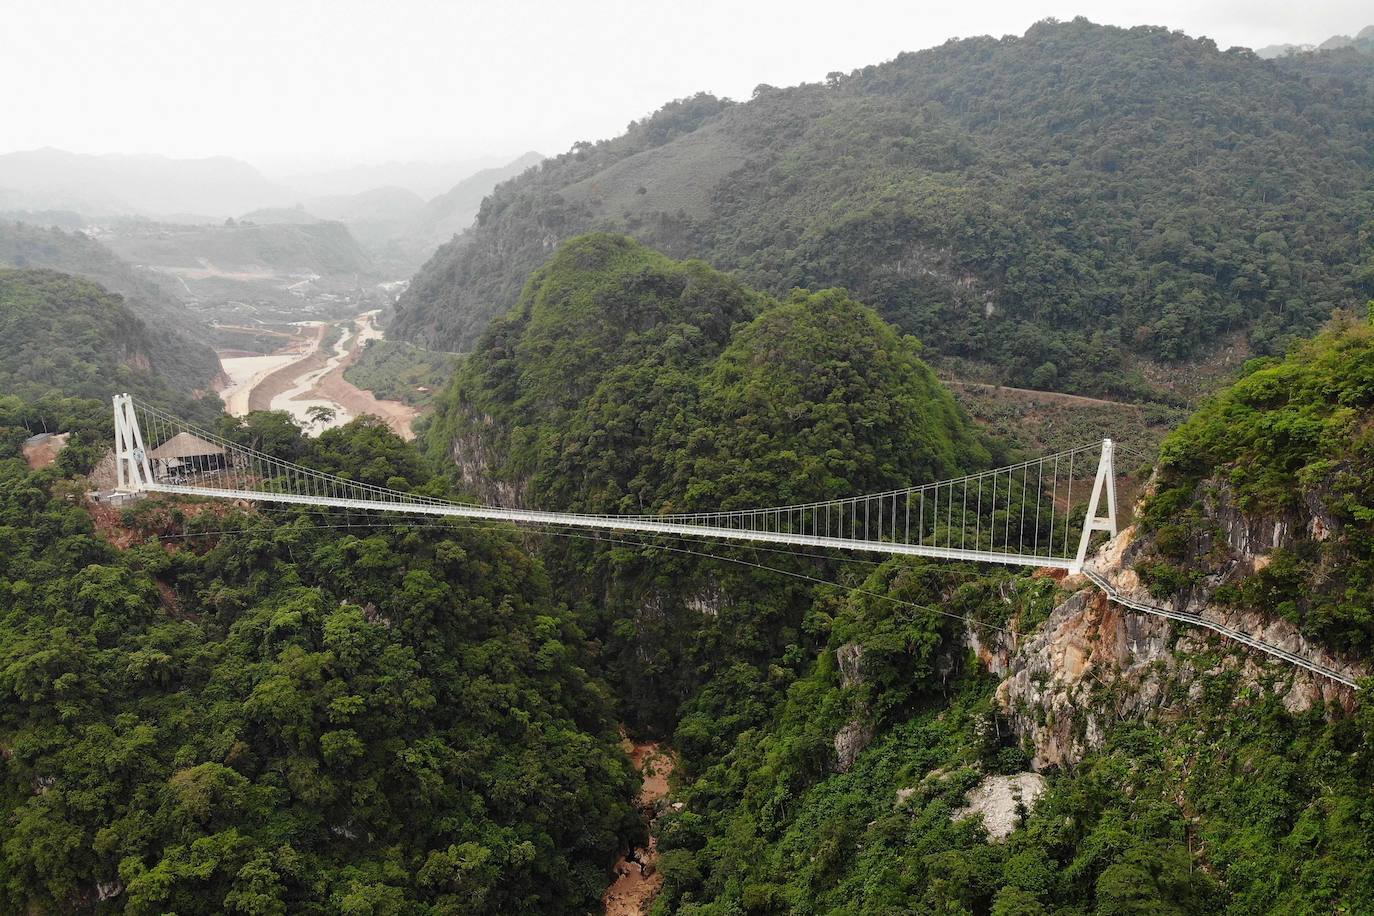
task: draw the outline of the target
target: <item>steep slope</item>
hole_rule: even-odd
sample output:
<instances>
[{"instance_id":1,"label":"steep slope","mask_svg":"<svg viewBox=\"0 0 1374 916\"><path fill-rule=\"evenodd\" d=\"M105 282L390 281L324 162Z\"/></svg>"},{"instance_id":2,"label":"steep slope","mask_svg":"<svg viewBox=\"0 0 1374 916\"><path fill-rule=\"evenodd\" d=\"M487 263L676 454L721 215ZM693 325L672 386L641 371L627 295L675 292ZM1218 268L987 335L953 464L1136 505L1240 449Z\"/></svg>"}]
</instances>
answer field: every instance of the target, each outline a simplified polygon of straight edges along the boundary
<instances>
[{"instance_id":1,"label":"steep slope","mask_svg":"<svg viewBox=\"0 0 1374 916\"><path fill-rule=\"evenodd\" d=\"M216 415L221 406L214 395L195 401L182 376L198 350L184 351L184 341L149 333L147 325L131 313L121 297L87 281L54 271L0 269L0 376L0 391L31 400L50 394L96 399L106 403L112 394L127 390L157 403L187 411L190 416Z\"/></svg>"},{"instance_id":2,"label":"steep slope","mask_svg":"<svg viewBox=\"0 0 1374 916\"><path fill-rule=\"evenodd\" d=\"M1164 362L1209 353L1222 335L1244 331L1256 351L1281 349L1288 334L1312 329L1337 306L1361 300L1370 278L1355 269L1370 258L1370 140L1374 60L1352 53L1271 62L1158 28L1118 29L1077 21L1036 25L1023 38L959 40L817 83L782 90L761 85L747 104L732 104L702 96L673 103L616 139L579 147L497 190L484 205L476 227L436 254L398 305L396 333L448 349L468 349L491 318L515 302L525 276L547 258L559 240L594 227L627 231L673 256L697 256L775 295L797 286L843 285L940 355L984 363L1004 381L1083 391L1139 391L1136 356Z\"/></svg>"},{"instance_id":3,"label":"steep slope","mask_svg":"<svg viewBox=\"0 0 1374 916\"><path fill-rule=\"evenodd\" d=\"M632 804L635 789L601 685L585 671L586 642L552 591L550 578L510 532L405 525L346 532L305 512L295 517L189 502L142 501L121 515L72 502L79 486L53 468L32 474L17 456L27 409L0 397L0 912L586 914L597 904L619 846L641 832ZM279 415L257 414L243 424L225 419L221 431L244 442L270 434L277 449L330 472L438 493L414 450L380 425L361 421L308 440ZM85 410L46 419L76 437L65 452L94 454L108 441L108 413L97 406L92 425Z\"/></svg>"},{"instance_id":4,"label":"steep slope","mask_svg":"<svg viewBox=\"0 0 1374 916\"><path fill-rule=\"evenodd\" d=\"M530 281L518 307L491 327L440 398L426 436L432 455L453 463L464 488L487 501L599 512L682 511L713 506L765 505L884 489L987 465L989 451L919 357L919 345L840 292L800 293L782 304L696 261L676 262L620 236L597 234L569 240ZM661 734L674 729L685 703L717 675L748 683L749 707L717 736L726 742L757 715L780 682L768 674L784 653L795 660L813 587L789 573L830 576L847 565L719 545L677 545L670 539L640 548L635 540L616 539L599 544L555 536L542 553L601 654L598 660L620 697L620 715L631 728ZM759 571L760 564L784 569L779 575Z\"/></svg>"},{"instance_id":5,"label":"steep slope","mask_svg":"<svg viewBox=\"0 0 1374 916\"><path fill-rule=\"evenodd\" d=\"M0 267L21 268L43 268L79 276L123 297L127 310L143 322L142 332L161 356L157 370L184 391L208 390L220 370L218 358L203 342L208 336L208 329L151 279L140 275L101 243L83 233L41 228L21 223L0 223Z\"/></svg>"},{"instance_id":6,"label":"steep slope","mask_svg":"<svg viewBox=\"0 0 1374 916\"><path fill-rule=\"evenodd\" d=\"M1374 535L1371 422L1374 418L1374 327L1347 317L1282 360L1259 361L1168 439L1141 529L1124 532L1098 562L1119 588L1237 625L1309 657L1319 655L1364 681L1359 692L1190 628L1113 606L1083 580L953 569L927 562L887 561L864 582L864 593L818 600L811 619L825 641L812 664L775 673L789 682L784 697L758 727L722 745L737 707L723 698L742 683L709 687L688 704L675 736L689 778L656 824L665 887L652 912L709 916L726 913L990 912L995 914L1363 912L1374 905L1373 846L1363 825L1374 813L1374 723L1366 699L1374 657L1369 631L1368 567Z\"/></svg>"},{"instance_id":7,"label":"steep slope","mask_svg":"<svg viewBox=\"0 0 1374 916\"><path fill-rule=\"evenodd\" d=\"M478 214L482 201L501 183L518 176L541 163L545 158L537 152L528 152L502 167L482 170L465 179L444 193L433 198L425 206L417 233L425 245L439 245L470 226Z\"/></svg>"}]
</instances>

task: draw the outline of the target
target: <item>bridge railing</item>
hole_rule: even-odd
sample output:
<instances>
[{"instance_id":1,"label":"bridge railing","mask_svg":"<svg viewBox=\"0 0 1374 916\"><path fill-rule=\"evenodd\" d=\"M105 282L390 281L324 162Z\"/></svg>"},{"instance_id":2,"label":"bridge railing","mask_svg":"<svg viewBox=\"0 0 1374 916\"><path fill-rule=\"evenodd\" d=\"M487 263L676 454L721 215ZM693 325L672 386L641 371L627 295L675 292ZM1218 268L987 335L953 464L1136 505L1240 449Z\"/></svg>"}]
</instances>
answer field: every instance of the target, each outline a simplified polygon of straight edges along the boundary
<instances>
[{"instance_id":1,"label":"bridge railing","mask_svg":"<svg viewBox=\"0 0 1374 916\"><path fill-rule=\"evenodd\" d=\"M682 513L634 514L545 513L520 507L480 506L352 480L273 455L249 438L237 439L190 425L160 409L122 395L115 398L116 446L121 485L125 488L285 501L395 511L450 509L456 513L526 522L555 517L563 524L603 528L617 525L649 531L690 531L738 539L873 547L877 550L950 557L1069 566L1081 565L1088 537L1094 530L1115 531L1115 492L1111 441L1105 440L1007 466L900 489L790 505ZM1108 515L1097 517L1098 504L1105 495Z\"/></svg>"}]
</instances>

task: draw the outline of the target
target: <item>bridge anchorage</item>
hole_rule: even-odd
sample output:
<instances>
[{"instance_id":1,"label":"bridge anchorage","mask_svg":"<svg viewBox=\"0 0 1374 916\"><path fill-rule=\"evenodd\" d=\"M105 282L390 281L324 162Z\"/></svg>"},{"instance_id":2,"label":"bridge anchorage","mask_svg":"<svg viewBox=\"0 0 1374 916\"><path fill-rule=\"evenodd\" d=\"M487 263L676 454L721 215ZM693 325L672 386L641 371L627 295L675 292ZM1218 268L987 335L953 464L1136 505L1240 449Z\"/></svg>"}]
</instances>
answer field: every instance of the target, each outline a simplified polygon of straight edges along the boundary
<instances>
[{"instance_id":1,"label":"bridge anchorage","mask_svg":"<svg viewBox=\"0 0 1374 916\"><path fill-rule=\"evenodd\" d=\"M1293 664L1353 686L1354 681L1335 671L1206 620L1122 598L1104 578L1085 566L1095 533L1118 534L1115 447L1111 438L1005 467L885 492L782 506L738 508L669 514L598 515L461 503L363 483L285 461L188 424L123 393L113 398L118 491L129 494L159 493L386 513L503 521L523 525L617 531L894 554L983 563L1056 568L1083 574L1122 606L1210 629Z\"/></svg>"}]
</instances>

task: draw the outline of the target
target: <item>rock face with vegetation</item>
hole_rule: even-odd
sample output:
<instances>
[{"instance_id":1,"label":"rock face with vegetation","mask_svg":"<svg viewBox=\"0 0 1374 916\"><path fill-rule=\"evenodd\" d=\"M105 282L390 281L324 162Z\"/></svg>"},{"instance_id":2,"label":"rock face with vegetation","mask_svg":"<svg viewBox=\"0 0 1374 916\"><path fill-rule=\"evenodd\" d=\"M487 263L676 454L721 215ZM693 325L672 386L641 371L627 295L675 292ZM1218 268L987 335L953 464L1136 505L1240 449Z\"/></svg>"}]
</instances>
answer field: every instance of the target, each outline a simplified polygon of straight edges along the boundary
<instances>
[{"instance_id":1,"label":"rock face with vegetation","mask_svg":"<svg viewBox=\"0 0 1374 916\"><path fill-rule=\"evenodd\" d=\"M1332 649L1369 657L1374 651L1374 443L1374 326L1348 315L1286 357L1251 361L1240 380L1206 404L1163 444L1156 494L1146 503L1142 527L1149 537L1131 566L1156 597L1206 598L1224 606L1251 609L1286 621L1306 636Z\"/></svg>"},{"instance_id":2,"label":"rock face with vegetation","mask_svg":"<svg viewBox=\"0 0 1374 916\"><path fill-rule=\"evenodd\" d=\"M1368 235L1349 228L1369 224L1374 59L1353 50L1273 61L1159 28L1118 29L1077 21L1039 23L1022 37L966 39L790 89L761 86L742 104L701 95L671 103L615 139L578 146L494 192L484 203L475 227L435 254L398 305L396 333L437 348L470 350L488 324L518 301L525 279L567 238L594 228L624 231L675 257L699 257L772 294L841 285L941 356L978 362L999 380L1037 388L1141 394L1157 376L1133 374L1135 367L1208 356L1240 338L1254 353L1282 352L1287 340L1315 329L1336 307L1362 303L1374 290Z\"/></svg>"}]
</instances>

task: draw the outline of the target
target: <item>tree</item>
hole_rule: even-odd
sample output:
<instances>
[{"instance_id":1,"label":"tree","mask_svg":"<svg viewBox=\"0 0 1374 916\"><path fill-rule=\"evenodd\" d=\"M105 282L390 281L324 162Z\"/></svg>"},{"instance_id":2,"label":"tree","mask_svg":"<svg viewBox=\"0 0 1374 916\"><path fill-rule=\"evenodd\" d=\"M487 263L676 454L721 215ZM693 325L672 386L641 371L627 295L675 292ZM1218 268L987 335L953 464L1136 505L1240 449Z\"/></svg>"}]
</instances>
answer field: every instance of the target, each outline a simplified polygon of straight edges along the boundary
<instances>
[{"instance_id":1,"label":"tree","mask_svg":"<svg viewBox=\"0 0 1374 916\"><path fill-rule=\"evenodd\" d=\"M334 408L323 405L314 405L307 409L307 426L325 428L333 424L338 413Z\"/></svg>"}]
</instances>

